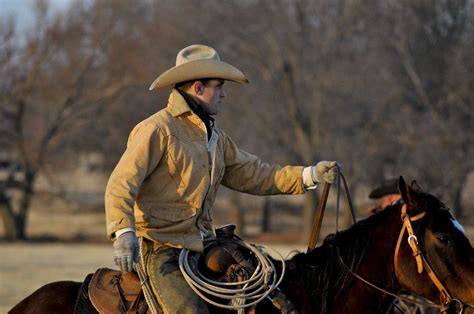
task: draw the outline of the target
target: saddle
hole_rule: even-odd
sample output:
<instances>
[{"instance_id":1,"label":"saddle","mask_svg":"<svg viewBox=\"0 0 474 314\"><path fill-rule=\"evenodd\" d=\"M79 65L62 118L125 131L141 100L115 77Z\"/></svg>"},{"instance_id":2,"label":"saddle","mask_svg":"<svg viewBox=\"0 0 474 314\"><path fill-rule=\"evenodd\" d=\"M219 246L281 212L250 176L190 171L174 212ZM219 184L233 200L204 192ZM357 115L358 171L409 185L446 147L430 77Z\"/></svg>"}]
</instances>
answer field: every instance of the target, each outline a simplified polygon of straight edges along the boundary
<instances>
[{"instance_id":1,"label":"saddle","mask_svg":"<svg viewBox=\"0 0 474 314\"><path fill-rule=\"evenodd\" d=\"M90 282L85 281L78 298L75 309L75 314L83 313L79 310L88 300L99 313L142 314L151 314L151 310L147 304L140 280L137 274L132 272L123 272L106 268L100 268L94 274L90 274L87 279L90 278ZM217 281L228 282L241 281L247 279L255 271L255 266L248 255L244 252L240 251L237 246L230 244L226 244L221 242L220 245L213 246L202 255L198 262L198 268ZM293 309L293 305L284 296L281 292L274 291L271 296L275 297L274 305L285 313L289 312L286 308L290 305L289 309ZM218 239L223 239L237 237L234 233L235 225L227 225L216 230ZM87 300L80 302L81 296ZM278 298L279 302L275 302Z\"/></svg>"},{"instance_id":2,"label":"saddle","mask_svg":"<svg viewBox=\"0 0 474 314\"><path fill-rule=\"evenodd\" d=\"M143 294L139 278L135 273L129 272L122 272L106 268L99 268L93 275L89 285L88 293L90 301L98 312L103 313L119 313L123 314L133 313L140 314L151 313L149 309Z\"/></svg>"}]
</instances>

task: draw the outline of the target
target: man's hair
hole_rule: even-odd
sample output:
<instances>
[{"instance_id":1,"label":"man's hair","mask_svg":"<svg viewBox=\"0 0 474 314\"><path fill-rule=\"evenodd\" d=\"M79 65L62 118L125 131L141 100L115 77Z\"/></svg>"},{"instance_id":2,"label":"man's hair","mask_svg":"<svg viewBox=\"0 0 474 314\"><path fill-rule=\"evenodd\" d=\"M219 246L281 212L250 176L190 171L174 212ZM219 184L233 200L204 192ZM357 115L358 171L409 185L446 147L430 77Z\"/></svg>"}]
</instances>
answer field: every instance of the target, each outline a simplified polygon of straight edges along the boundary
<instances>
[{"instance_id":1,"label":"man's hair","mask_svg":"<svg viewBox=\"0 0 474 314\"><path fill-rule=\"evenodd\" d=\"M175 84L175 89L178 89L182 91L186 91L197 81L201 81L203 85L207 85L210 80L212 80L212 78L206 78L204 79L199 79L182 82Z\"/></svg>"}]
</instances>

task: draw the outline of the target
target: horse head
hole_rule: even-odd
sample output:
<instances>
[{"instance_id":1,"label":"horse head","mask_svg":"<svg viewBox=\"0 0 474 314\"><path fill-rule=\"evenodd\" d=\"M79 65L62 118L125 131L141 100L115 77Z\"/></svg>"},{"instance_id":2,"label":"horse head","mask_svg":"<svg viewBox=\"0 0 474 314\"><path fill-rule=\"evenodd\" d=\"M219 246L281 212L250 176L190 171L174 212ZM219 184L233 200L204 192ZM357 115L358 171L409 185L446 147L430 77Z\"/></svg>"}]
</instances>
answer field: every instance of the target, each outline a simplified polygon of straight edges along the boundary
<instances>
[{"instance_id":1,"label":"horse head","mask_svg":"<svg viewBox=\"0 0 474 314\"><path fill-rule=\"evenodd\" d=\"M397 246L397 251L394 259L395 275L401 287L415 294L426 297L434 302L443 304L458 303L457 307L459 308L460 302L474 304L474 250L464 232L463 228L450 212L449 208L434 196L423 191L415 182L408 186L400 176L399 187L403 202L401 206L401 217L404 222ZM411 235L409 228L413 230Z\"/></svg>"}]
</instances>

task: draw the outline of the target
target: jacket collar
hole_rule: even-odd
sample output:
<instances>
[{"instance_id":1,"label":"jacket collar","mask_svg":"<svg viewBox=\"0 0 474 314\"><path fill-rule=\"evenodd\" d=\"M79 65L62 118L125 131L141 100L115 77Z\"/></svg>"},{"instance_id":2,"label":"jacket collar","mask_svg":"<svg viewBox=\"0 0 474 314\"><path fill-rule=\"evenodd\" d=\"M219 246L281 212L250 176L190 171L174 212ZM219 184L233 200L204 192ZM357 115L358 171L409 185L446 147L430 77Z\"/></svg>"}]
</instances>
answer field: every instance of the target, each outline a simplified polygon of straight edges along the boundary
<instances>
[{"instance_id":1,"label":"jacket collar","mask_svg":"<svg viewBox=\"0 0 474 314\"><path fill-rule=\"evenodd\" d=\"M172 91L168 99L168 105L167 107L173 117L176 117L183 114L188 112L192 113L191 109L184 98L183 97L176 89L172 89Z\"/></svg>"}]
</instances>

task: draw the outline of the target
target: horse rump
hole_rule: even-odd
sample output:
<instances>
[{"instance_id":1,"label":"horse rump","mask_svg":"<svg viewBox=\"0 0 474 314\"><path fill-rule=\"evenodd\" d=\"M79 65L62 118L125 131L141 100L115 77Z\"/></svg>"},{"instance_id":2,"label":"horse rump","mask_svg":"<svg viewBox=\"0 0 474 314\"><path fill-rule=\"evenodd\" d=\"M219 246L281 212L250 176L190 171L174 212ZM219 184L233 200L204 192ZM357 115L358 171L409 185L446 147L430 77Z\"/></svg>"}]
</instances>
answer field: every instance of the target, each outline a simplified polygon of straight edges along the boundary
<instances>
[{"instance_id":1,"label":"horse rump","mask_svg":"<svg viewBox=\"0 0 474 314\"><path fill-rule=\"evenodd\" d=\"M10 314L56 313L74 313L75 302L71 302L71 300L76 300L77 297L81 288L82 282L66 281L59 281L46 284L38 289L19 303L8 312Z\"/></svg>"}]
</instances>

